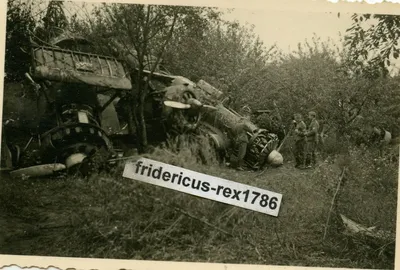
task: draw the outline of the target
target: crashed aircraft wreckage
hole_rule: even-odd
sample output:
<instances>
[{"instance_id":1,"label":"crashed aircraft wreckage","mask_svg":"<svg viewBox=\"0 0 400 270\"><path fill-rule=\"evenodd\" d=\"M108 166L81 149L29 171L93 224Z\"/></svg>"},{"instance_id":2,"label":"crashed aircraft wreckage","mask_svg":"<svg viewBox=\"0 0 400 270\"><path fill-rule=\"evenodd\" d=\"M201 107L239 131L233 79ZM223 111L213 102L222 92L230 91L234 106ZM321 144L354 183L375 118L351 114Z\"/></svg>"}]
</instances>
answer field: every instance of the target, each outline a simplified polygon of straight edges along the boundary
<instances>
[{"instance_id":1,"label":"crashed aircraft wreckage","mask_svg":"<svg viewBox=\"0 0 400 270\"><path fill-rule=\"evenodd\" d=\"M113 57L91 53L91 43L84 38L69 36L53 41L52 46L32 45L32 65L30 73L25 73L36 93L40 121L37 130L37 134L31 138L23 150L7 141L7 125L3 127L2 150L2 162L14 177L29 176L41 176L50 175L57 171L68 171L78 167L85 172L96 170L99 166L124 155L124 151L118 147L124 137L132 138L135 134L131 134L135 127L127 128L128 124L127 117L132 107L127 98L134 88L134 83L129 76L130 73L124 61ZM196 84L184 77L170 75L163 72L153 72L148 83L150 88L145 107L145 119L149 130L148 134L157 136L148 140L162 140L166 138L164 133L174 132L179 134L199 130L209 137L218 152L225 155L234 154L233 139L227 135L227 131L235 126L241 116L236 112L223 106L220 99L223 93L201 80ZM247 120L246 124L252 132L248 132L249 145L244 161L250 169L260 169L269 164L282 165L282 156L276 151L279 141L276 135L259 128ZM151 72L144 70L144 76L148 76Z\"/></svg>"}]
</instances>

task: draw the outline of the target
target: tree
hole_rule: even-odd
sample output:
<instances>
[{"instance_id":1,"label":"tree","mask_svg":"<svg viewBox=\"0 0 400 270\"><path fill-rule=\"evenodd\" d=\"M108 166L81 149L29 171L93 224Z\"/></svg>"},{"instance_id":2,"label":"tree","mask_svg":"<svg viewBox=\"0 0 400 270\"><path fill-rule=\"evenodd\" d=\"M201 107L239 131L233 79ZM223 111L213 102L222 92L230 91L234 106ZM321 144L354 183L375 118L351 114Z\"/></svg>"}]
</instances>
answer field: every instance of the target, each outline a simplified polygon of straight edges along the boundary
<instances>
[{"instance_id":1,"label":"tree","mask_svg":"<svg viewBox=\"0 0 400 270\"><path fill-rule=\"evenodd\" d=\"M148 81L151 81L152 74L159 69L167 45L171 39L177 27L182 27L187 21L200 16L204 8L197 8L178 6L165 6L130 4L104 4L99 8L95 9L94 14L95 19L89 21L86 25L90 26L91 37L109 48L109 50L128 60L134 85L130 95L130 107L134 107L133 112L129 110L134 115L129 114L130 130L132 134L134 132L133 123L135 124L138 137L140 138L138 148L140 152L146 151L147 145L147 138L146 125L144 115L144 110L145 100L148 95L149 89ZM145 73L144 70L149 70L151 73Z\"/></svg>"},{"instance_id":2,"label":"tree","mask_svg":"<svg viewBox=\"0 0 400 270\"><path fill-rule=\"evenodd\" d=\"M35 35L36 41L45 42L50 42L54 38L62 34L68 28L69 24L68 20L64 12L64 4L63 0L51 0L47 7L45 16L42 19L43 24L35 29Z\"/></svg>"},{"instance_id":3,"label":"tree","mask_svg":"<svg viewBox=\"0 0 400 270\"><path fill-rule=\"evenodd\" d=\"M311 110L316 111L321 124L326 123L341 138L350 133L353 123L359 115L368 112L379 88L377 84L363 78L354 79L342 72L342 66L345 53L329 42L322 42L318 37L314 37L312 41L299 44L297 50L286 54L278 53L279 60L267 64L261 70L248 74L248 80L238 84L238 88L247 89L237 93L237 99L248 104L255 109L272 109L274 99L278 106L283 119L287 125L291 125L291 120L294 113L301 113L305 115Z\"/></svg>"},{"instance_id":4,"label":"tree","mask_svg":"<svg viewBox=\"0 0 400 270\"><path fill-rule=\"evenodd\" d=\"M366 110L365 119L368 124L374 126L380 126L392 131L397 134L400 129L400 109L398 105L399 99L399 88L398 86L399 74L395 72L391 73L392 69L391 64L399 58L400 50L399 37L400 39L400 15L364 14L355 14L352 16L353 24L347 31L346 45L349 52L347 56L348 58L346 62L347 67L351 72L355 78L362 76L374 81L375 87L374 87L370 102L366 104Z\"/></svg>"},{"instance_id":5,"label":"tree","mask_svg":"<svg viewBox=\"0 0 400 270\"><path fill-rule=\"evenodd\" d=\"M6 39L5 67L6 79L8 81L19 81L24 79L24 73L28 71L30 62L29 47L29 39L30 33L35 29L35 21L32 16L31 9L32 8L30 4L19 0L8 0L7 5Z\"/></svg>"},{"instance_id":6,"label":"tree","mask_svg":"<svg viewBox=\"0 0 400 270\"><path fill-rule=\"evenodd\" d=\"M346 42L345 44L349 50L349 66L354 73L360 75L373 79L381 76L386 77L390 71L389 69L392 59L398 59L400 52L400 45L398 41L400 37L400 15L392 15L354 14L352 17L353 23L351 27L347 30L347 34L345 38Z\"/></svg>"},{"instance_id":7,"label":"tree","mask_svg":"<svg viewBox=\"0 0 400 270\"><path fill-rule=\"evenodd\" d=\"M196 82L201 79L205 80L223 92L228 93L232 97L233 105L237 104L240 107L239 100L234 101L240 92L249 90L253 81L253 77L258 74L273 57L273 48L267 50L264 45L257 36L253 33L253 26L246 25L242 26L237 22L222 21L218 13L211 13L207 16L212 18L201 24L201 29L197 35L192 34L197 28L197 24L189 25L175 32L172 40L167 47L165 55L167 69L174 73L187 77Z\"/></svg>"}]
</instances>

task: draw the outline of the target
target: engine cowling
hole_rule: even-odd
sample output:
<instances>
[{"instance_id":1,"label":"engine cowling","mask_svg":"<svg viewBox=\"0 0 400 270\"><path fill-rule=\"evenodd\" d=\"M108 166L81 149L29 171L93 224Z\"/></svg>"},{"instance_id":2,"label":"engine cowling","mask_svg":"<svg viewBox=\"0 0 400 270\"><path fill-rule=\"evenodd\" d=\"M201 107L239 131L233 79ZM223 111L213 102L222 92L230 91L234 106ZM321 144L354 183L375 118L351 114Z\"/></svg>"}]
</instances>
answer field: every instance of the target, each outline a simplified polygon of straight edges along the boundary
<instances>
[{"instance_id":1,"label":"engine cowling","mask_svg":"<svg viewBox=\"0 0 400 270\"><path fill-rule=\"evenodd\" d=\"M195 130L198 126L200 119L200 112L196 110L188 109L177 109L166 106L163 106L163 116L166 121L169 131L177 133L182 133ZM165 93L164 100L176 101L184 104L188 103L188 99L195 99L197 98L194 92L188 84L182 84L180 85L174 85L167 87Z\"/></svg>"},{"instance_id":2,"label":"engine cowling","mask_svg":"<svg viewBox=\"0 0 400 270\"><path fill-rule=\"evenodd\" d=\"M220 151L224 150L234 155L237 155L237 150L233 147L234 143L233 142L234 138L229 138L229 130L232 130L239 121L241 116L233 111L220 104L215 107L215 110L211 110L205 113L202 117L202 121L207 124L202 124L202 128L209 136L214 143L214 144ZM268 133L266 130L260 129L250 121L246 120L245 122L248 130L247 134L249 143L244 160L249 167L253 169L261 169L268 163L275 166L280 165L281 159L276 157L273 159L269 157L271 153L277 149L279 142L278 136L272 133Z\"/></svg>"},{"instance_id":3,"label":"engine cowling","mask_svg":"<svg viewBox=\"0 0 400 270\"><path fill-rule=\"evenodd\" d=\"M61 83L53 82L46 87L43 93L49 98L44 107L44 112L41 116L38 131L40 138L40 150L38 154L36 162L48 164L55 162L65 164L68 169L73 166L92 159L100 150L111 153L113 149L111 141L108 137L108 133L102 128L102 119L100 101L96 91L96 87L87 85L68 83ZM106 153L102 159L105 161L110 156Z\"/></svg>"}]
</instances>

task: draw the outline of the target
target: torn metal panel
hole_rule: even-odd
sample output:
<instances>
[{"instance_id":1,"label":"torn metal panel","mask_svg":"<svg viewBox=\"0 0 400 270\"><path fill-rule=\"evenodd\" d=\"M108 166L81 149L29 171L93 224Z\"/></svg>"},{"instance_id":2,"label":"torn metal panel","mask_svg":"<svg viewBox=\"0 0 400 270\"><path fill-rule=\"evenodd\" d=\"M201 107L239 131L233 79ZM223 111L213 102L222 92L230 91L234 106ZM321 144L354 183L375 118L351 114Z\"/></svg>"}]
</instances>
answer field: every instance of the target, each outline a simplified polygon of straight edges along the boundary
<instances>
[{"instance_id":1,"label":"torn metal panel","mask_svg":"<svg viewBox=\"0 0 400 270\"><path fill-rule=\"evenodd\" d=\"M113 102L111 102L108 106L107 105L101 113L101 126L105 131L108 135L116 133L120 131L121 131L121 127L115 107ZM103 106L111 99L111 97L106 95L99 94L97 95L100 105Z\"/></svg>"},{"instance_id":2,"label":"torn metal panel","mask_svg":"<svg viewBox=\"0 0 400 270\"><path fill-rule=\"evenodd\" d=\"M197 86L209 95L214 98L219 99L223 96L223 92L217 89L205 81L203 80L199 80L197 84Z\"/></svg>"}]
</instances>

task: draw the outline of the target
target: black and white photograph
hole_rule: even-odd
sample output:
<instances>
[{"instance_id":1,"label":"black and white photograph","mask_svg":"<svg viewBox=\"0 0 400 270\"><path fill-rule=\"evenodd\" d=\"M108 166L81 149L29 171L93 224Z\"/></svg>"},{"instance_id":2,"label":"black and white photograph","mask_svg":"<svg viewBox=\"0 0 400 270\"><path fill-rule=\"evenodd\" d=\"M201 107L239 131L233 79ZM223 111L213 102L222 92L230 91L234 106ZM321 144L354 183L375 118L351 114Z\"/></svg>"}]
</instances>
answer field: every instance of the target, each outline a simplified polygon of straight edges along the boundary
<instances>
[{"instance_id":1,"label":"black and white photograph","mask_svg":"<svg viewBox=\"0 0 400 270\"><path fill-rule=\"evenodd\" d=\"M395 269L395 256L400 133L400 4L392 4L393 11L370 13L338 10L328 1L331 10L276 8L271 4L259 7L229 7L202 5L145 2L38 0L6 0L5 50L1 57L3 62L0 194L0 254L60 257L277 266L293 266L374 269Z\"/></svg>"}]
</instances>

